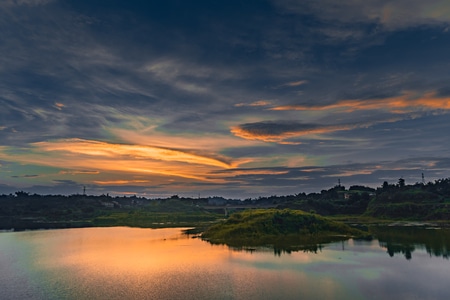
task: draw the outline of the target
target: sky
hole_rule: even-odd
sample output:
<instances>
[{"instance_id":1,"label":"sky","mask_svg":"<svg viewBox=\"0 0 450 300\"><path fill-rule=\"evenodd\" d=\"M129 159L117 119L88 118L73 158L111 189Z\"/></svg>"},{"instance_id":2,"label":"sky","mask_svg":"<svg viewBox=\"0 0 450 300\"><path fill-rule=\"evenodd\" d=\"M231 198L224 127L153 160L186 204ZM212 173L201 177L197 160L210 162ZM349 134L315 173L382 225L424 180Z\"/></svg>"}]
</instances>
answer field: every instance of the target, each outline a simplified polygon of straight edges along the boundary
<instances>
[{"instance_id":1,"label":"sky","mask_svg":"<svg viewBox=\"0 0 450 300\"><path fill-rule=\"evenodd\" d=\"M20 190L41 194L81 194L85 186L87 194L135 195L153 198L177 195L184 197L203 197L218 196L240 199L317 192L340 184L348 188L353 185L380 187L384 181L395 185L401 177L408 184L450 177L450 0L340 0L221 0L213 1L25 0L0 0L0 195Z\"/></svg>"}]
</instances>

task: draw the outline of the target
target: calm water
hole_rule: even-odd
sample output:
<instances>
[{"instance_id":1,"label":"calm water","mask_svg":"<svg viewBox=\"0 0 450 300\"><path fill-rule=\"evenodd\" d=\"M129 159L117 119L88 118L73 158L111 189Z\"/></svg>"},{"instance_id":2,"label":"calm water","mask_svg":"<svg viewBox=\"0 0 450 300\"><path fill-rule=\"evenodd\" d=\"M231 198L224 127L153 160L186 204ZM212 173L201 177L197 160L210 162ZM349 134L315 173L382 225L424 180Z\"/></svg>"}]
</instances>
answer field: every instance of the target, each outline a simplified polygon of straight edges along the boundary
<instances>
[{"instance_id":1,"label":"calm water","mask_svg":"<svg viewBox=\"0 0 450 300\"><path fill-rule=\"evenodd\" d=\"M201 240L183 235L181 229L142 229L118 227L114 228L94 228L0 233L0 299L7 299L450 299L450 266L445 241L432 245L411 241L411 232L399 235L400 242L395 242L395 235L385 235L382 240L362 241L352 240L324 245L317 253L307 252L279 252L269 248L252 251L234 250L224 246L214 246ZM440 236L437 230L430 230L414 236Z\"/></svg>"}]
</instances>

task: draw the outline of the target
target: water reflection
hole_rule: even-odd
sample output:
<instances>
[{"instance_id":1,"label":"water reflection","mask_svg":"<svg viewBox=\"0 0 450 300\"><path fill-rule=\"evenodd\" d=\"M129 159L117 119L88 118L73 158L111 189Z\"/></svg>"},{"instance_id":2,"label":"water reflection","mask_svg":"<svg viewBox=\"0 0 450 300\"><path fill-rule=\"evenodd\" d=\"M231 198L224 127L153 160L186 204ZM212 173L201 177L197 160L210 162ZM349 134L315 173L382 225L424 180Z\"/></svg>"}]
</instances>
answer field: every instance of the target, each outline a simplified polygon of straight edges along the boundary
<instances>
[{"instance_id":1,"label":"water reflection","mask_svg":"<svg viewBox=\"0 0 450 300\"><path fill-rule=\"evenodd\" d=\"M406 259L410 260L413 256L413 252L417 249L425 249L430 256L442 257L445 259L449 259L450 249L450 229L411 227L374 227L369 229L376 237L379 241L380 247L387 249L387 253L392 257L396 254L400 254L404 255Z\"/></svg>"},{"instance_id":2,"label":"water reflection","mask_svg":"<svg viewBox=\"0 0 450 300\"><path fill-rule=\"evenodd\" d=\"M273 252L275 256L280 256L284 254L290 254L293 252L297 252L312 253L316 254L323 249L324 245L320 244L309 244L305 245L291 246L286 247L272 246L263 246L249 247L243 246L239 247L235 246L227 246L234 251L241 251L250 253L259 252Z\"/></svg>"},{"instance_id":3,"label":"water reflection","mask_svg":"<svg viewBox=\"0 0 450 300\"><path fill-rule=\"evenodd\" d=\"M213 245L225 245L236 251L245 251L249 252L262 251L266 252L269 248L276 256L280 256L283 254L290 254L294 252L316 253L322 250L324 245L336 242L340 242L348 240L350 238L343 236L319 236L321 237L313 236L280 236L273 240L270 240L270 243L265 243L259 240L237 240L235 239L228 243L220 242L213 242L208 240L204 240Z\"/></svg>"},{"instance_id":4,"label":"water reflection","mask_svg":"<svg viewBox=\"0 0 450 300\"><path fill-rule=\"evenodd\" d=\"M442 252L443 244L429 241L434 231L426 231L423 235L428 240L426 244L403 232L403 239L394 240L395 232L380 231L382 240L348 240L336 242L292 246L288 249L273 246L257 247L230 247L223 245L212 245L190 235L182 234L181 229L142 229L118 227L4 233L0 233L0 269L7 271L0 273L1 299L211 299L411 299L447 299L450 293L446 290L449 262L434 258L437 249ZM408 252L415 258L407 262L403 257L402 248L391 248L393 244L404 245L404 241L415 247ZM436 232L436 239L443 241L448 240Z\"/></svg>"},{"instance_id":5,"label":"water reflection","mask_svg":"<svg viewBox=\"0 0 450 300\"><path fill-rule=\"evenodd\" d=\"M417 227L403 227L376 226L368 228L373 237L360 240L364 241L378 240L378 244L381 248L386 249L386 253L391 257L397 254L403 255L407 260L411 260L416 249L424 250L431 256L442 257L449 260L450 252L450 229ZM231 244L224 244L235 251L258 252L273 252L275 256L280 256L284 254L290 254L293 252L318 253L329 244L338 242L342 242L342 250L344 250L345 242L349 238L339 237L327 237L317 240L294 238L278 239L274 244L270 245L248 244L244 241L234 242Z\"/></svg>"}]
</instances>

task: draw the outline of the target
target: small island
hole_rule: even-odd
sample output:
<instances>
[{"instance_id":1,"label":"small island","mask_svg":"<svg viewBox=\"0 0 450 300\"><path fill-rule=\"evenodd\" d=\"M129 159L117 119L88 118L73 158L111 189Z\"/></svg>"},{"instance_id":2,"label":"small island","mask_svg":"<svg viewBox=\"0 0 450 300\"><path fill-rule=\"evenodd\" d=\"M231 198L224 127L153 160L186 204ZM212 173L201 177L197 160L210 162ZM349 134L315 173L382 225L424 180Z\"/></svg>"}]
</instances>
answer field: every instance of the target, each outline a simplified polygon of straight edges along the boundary
<instances>
[{"instance_id":1,"label":"small island","mask_svg":"<svg viewBox=\"0 0 450 300\"><path fill-rule=\"evenodd\" d=\"M214 244L225 244L230 246L239 247L267 246L269 245L281 248L300 246L308 248L308 245L315 245L326 242L344 240L351 237L358 238L365 238L369 237L369 233L350 226L313 213L308 213L300 210L284 209L255 209L238 212L233 214L226 220L210 227L202 234L202 238Z\"/></svg>"}]
</instances>

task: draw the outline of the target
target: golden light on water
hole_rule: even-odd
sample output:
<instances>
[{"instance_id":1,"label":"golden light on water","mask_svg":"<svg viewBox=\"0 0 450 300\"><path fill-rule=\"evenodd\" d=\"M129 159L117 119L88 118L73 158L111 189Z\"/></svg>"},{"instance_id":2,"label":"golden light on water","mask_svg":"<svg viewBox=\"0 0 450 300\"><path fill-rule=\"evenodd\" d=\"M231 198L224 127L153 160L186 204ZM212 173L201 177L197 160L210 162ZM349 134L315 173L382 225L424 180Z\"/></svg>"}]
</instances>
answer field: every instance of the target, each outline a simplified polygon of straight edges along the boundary
<instances>
[{"instance_id":1,"label":"golden light on water","mask_svg":"<svg viewBox=\"0 0 450 300\"><path fill-rule=\"evenodd\" d=\"M40 241L53 251L65 253L65 255L41 262L45 265L55 267L73 266L82 265L92 269L88 272L96 273L100 271L127 272L136 272L165 269L176 269L183 265L200 260L206 265L214 263L228 251L226 247L218 247L214 251L210 251L211 245L204 243L193 245L191 241L192 237L182 234L179 229L175 230L169 228L156 230L120 227L116 227L113 231L108 228L91 228L84 230L77 236L61 240L59 236L47 235L47 239ZM178 255L182 247L184 256Z\"/></svg>"}]
</instances>

